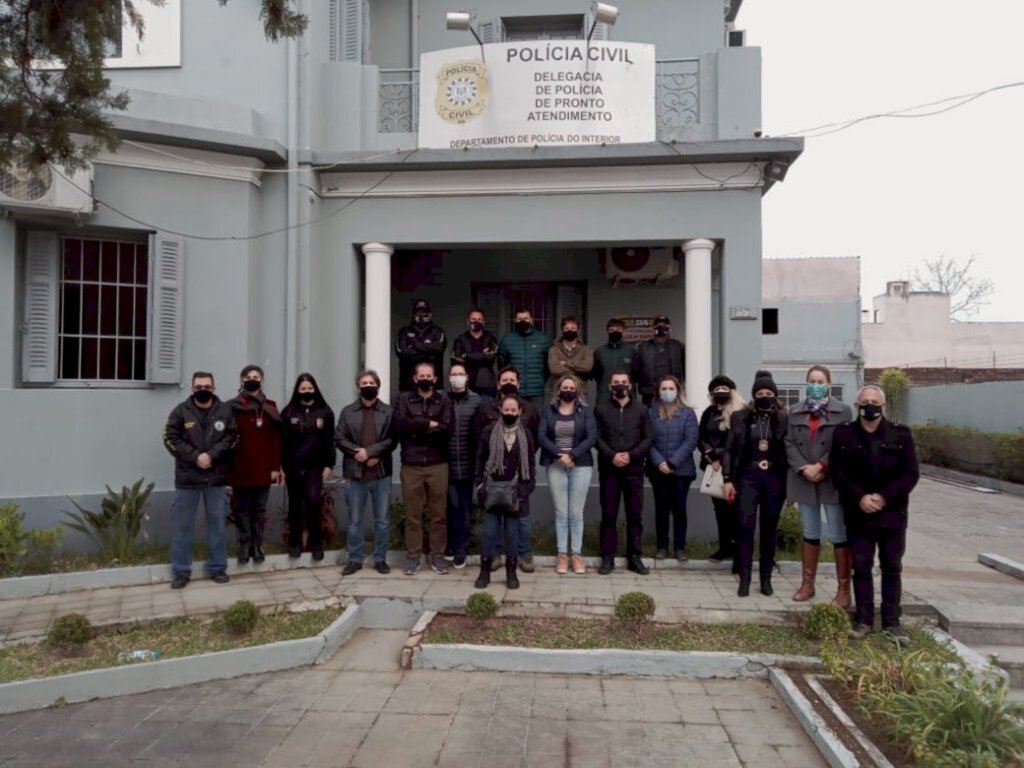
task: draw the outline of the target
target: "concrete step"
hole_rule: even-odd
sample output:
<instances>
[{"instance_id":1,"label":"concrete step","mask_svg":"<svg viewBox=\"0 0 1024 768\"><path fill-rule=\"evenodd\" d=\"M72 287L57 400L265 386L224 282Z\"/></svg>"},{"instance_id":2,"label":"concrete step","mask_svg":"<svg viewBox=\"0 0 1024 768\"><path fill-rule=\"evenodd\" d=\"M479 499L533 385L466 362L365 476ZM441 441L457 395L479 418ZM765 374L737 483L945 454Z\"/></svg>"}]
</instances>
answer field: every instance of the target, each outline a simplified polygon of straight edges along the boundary
<instances>
[{"instance_id":1,"label":"concrete step","mask_svg":"<svg viewBox=\"0 0 1024 768\"><path fill-rule=\"evenodd\" d=\"M1018 646L992 645L973 645L972 648L987 658L995 656L998 665L1007 672L1011 688L1024 688L1024 647Z\"/></svg>"},{"instance_id":2,"label":"concrete step","mask_svg":"<svg viewBox=\"0 0 1024 768\"><path fill-rule=\"evenodd\" d=\"M1014 646L1024 646L1024 606L957 604L955 605L936 605L940 627L953 637L970 646L989 645Z\"/></svg>"}]
</instances>

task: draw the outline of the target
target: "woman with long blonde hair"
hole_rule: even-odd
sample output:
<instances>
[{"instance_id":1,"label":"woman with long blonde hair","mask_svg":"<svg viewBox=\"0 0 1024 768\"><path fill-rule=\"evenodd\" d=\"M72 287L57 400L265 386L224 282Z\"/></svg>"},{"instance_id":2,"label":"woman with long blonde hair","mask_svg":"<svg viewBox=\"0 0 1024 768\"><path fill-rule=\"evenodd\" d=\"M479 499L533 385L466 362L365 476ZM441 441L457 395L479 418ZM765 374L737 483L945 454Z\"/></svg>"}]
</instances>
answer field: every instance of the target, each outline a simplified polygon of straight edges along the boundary
<instances>
[{"instance_id":1,"label":"woman with long blonde hair","mask_svg":"<svg viewBox=\"0 0 1024 768\"><path fill-rule=\"evenodd\" d=\"M703 472L710 464L716 471L721 471L721 464L724 454L732 413L742 410L745 404L732 379L724 375L717 375L708 383L708 397L712 405L705 409L700 420L698 446L701 455L700 468ZM736 544L737 514L735 504L727 499L712 498L718 532L719 547L708 559L713 562L733 560L733 574L738 572L736 558L737 553Z\"/></svg>"},{"instance_id":2,"label":"woman with long blonde hair","mask_svg":"<svg viewBox=\"0 0 1024 768\"><path fill-rule=\"evenodd\" d=\"M681 383L675 376L665 375L656 384L656 399L650 408L653 427L653 441L649 456L648 472L655 498L656 548L655 560L660 560L668 557L668 539L669 519L672 518L674 554L679 563L686 562L685 548L687 524L687 503L689 488L696 476L693 453L698 441L698 424L695 412L685 401Z\"/></svg>"}]
</instances>

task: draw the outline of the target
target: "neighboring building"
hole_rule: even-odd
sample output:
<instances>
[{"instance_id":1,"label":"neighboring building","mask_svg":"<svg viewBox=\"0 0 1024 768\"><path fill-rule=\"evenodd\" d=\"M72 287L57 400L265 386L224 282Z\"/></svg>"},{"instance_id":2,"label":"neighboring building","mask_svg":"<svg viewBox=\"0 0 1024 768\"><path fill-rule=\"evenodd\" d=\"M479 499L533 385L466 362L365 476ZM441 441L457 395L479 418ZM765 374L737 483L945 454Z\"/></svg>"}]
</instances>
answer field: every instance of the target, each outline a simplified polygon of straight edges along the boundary
<instances>
[{"instance_id":1,"label":"neighboring building","mask_svg":"<svg viewBox=\"0 0 1024 768\"><path fill-rule=\"evenodd\" d=\"M100 153L90 175L50 179L59 201L26 185L0 202L12 214L0 219L0 408L4 416L0 461L0 497L18 500L39 526L53 523L68 494L89 497L142 476L157 483L154 501L161 510L172 486L172 462L159 441L163 419L186 396L192 370L213 370L221 396L233 395L241 366L252 361L265 367L270 396L285 401L298 372L312 370L336 411L353 397L353 376L365 365L383 372L386 397L395 392L394 332L409 319L412 298L427 298L450 339L463 331L466 308L481 304L498 335L508 332L515 307L530 307L545 333L557 332L560 315L579 316L584 342L601 345L607 318L622 315L642 329L659 313L671 316L673 335L686 341L689 397L702 405L711 374L724 371L746 387L763 356L759 324L729 318L761 312L761 197L803 150L801 139L761 139L760 50L746 47L733 27L740 0L702 0L674 3L640 0L625 6L615 27L597 26L593 40L653 43L656 141L636 144L417 150L419 54L472 44L468 33L445 31L446 4L436 0L337 0L299 5L311 18L305 38L275 45L265 41L254 4L167 0L163 6L139 5L146 17L146 40L126 39L109 63L113 87L130 91L131 106L113 120L126 141L116 154ZM480 0L475 7L484 42L585 38L592 24L583 0ZM78 187L95 195L96 209L76 201Z\"/></svg>"},{"instance_id":2,"label":"neighboring building","mask_svg":"<svg viewBox=\"0 0 1024 768\"><path fill-rule=\"evenodd\" d=\"M763 358L765 367L773 372L782 399L790 406L803 398L807 369L814 364L824 364L832 373L833 395L849 403L853 401L863 380L860 313L860 257L835 258L770 259L763 261L762 312Z\"/></svg>"},{"instance_id":3,"label":"neighboring building","mask_svg":"<svg viewBox=\"0 0 1024 768\"><path fill-rule=\"evenodd\" d=\"M1024 379L1024 322L958 322L950 319L951 297L944 293L912 291L908 281L890 281L884 294L874 297L873 310L865 312L862 330L867 368L873 373L888 367L907 368L912 381L918 384Z\"/></svg>"}]
</instances>

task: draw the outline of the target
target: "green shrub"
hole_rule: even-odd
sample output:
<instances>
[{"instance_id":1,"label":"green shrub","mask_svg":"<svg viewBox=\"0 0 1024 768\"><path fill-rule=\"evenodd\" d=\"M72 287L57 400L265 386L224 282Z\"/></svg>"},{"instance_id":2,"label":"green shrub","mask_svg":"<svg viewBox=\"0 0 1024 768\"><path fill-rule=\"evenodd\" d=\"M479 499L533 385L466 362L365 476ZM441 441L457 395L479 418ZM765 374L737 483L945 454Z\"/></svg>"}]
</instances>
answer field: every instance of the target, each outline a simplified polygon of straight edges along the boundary
<instances>
[{"instance_id":1,"label":"green shrub","mask_svg":"<svg viewBox=\"0 0 1024 768\"><path fill-rule=\"evenodd\" d=\"M614 615L617 620L625 624L641 624L649 622L653 618L655 611L655 601L651 596L641 592L629 592L621 595L616 601L614 608Z\"/></svg>"},{"instance_id":2,"label":"green shrub","mask_svg":"<svg viewBox=\"0 0 1024 768\"><path fill-rule=\"evenodd\" d=\"M467 616L477 621L481 621L492 618L496 615L498 608L498 603L491 594L487 592L480 591L472 593L466 600L465 607Z\"/></svg>"},{"instance_id":3,"label":"green shrub","mask_svg":"<svg viewBox=\"0 0 1024 768\"><path fill-rule=\"evenodd\" d=\"M886 412L890 420L899 421L902 415L906 393L911 385L911 380L906 371L896 368L887 368L880 373L877 383L884 392L886 400Z\"/></svg>"},{"instance_id":4,"label":"green shrub","mask_svg":"<svg viewBox=\"0 0 1024 768\"><path fill-rule=\"evenodd\" d=\"M143 540L148 540L148 534L142 528L142 523L148 519L149 497L154 487L152 482L143 490L144 478L140 478L131 488L124 486L119 494L106 485L107 495L102 501L99 513L86 510L69 496L78 513L63 511L70 521L67 526L86 535L97 544L103 557L110 562L126 562L131 560L134 554L137 540L141 532Z\"/></svg>"},{"instance_id":5,"label":"green shrub","mask_svg":"<svg viewBox=\"0 0 1024 768\"><path fill-rule=\"evenodd\" d=\"M239 635L249 634L256 626L260 618L260 611L251 601L241 600L234 603L226 609L223 615L223 621L228 630L234 634Z\"/></svg>"},{"instance_id":6,"label":"green shrub","mask_svg":"<svg viewBox=\"0 0 1024 768\"><path fill-rule=\"evenodd\" d=\"M851 627L849 616L844 609L831 603L820 603L811 607L804 621L803 629L805 634L811 639L821 641L832 641L845 636Z\"/></svg>"},{"instance_id":7,"label":"green shrub","mask_svg":"<svg viewBox=\"0 0 1024 768\"><path fill-rule=\"evenodd\" d=\"M25 529L24 525L25 513L21 512L15 503L11 502L0 507L0 577L19 575L23 563L27 560L37 558L48 558L61 544L63 537L63 526L59 525L53 528L42 530Z\"/></svg>"},{"instance_id":8,"label":"green shrub","mask_svg":"<svg viewBox=\"0 0 1024 768\"><path fill-rule=\"evenodd\" d=\"M920 460L925 463L1024 484L1024 430L1013 433L1000 433L931 424L913 426L913 436Z\"/></svg>"},{"instance_id":9,"label":"green shrub","mask_svg":"<svg viewBox=\"0 0 1024 768\"><path fill-rule=\"evenodd\" d=\"M778 548L790 552L794 551L799 552L803 536L803 525L802 518L795 504L787 503L780 514L777 537Z\"/></svg>"},{"instance_id":10,"label":"green shrub","mask_svg":"<svg viewBox=\"0 0 1024 768\"><path fill-rule=\"evenodd\" d=\"M77 613L69 613L57 617L50 625L47 636L48 643L55 648L67 651L79 650L90 640L92 633L91 623L84 615Z\"/></svg>"}]
</instances>

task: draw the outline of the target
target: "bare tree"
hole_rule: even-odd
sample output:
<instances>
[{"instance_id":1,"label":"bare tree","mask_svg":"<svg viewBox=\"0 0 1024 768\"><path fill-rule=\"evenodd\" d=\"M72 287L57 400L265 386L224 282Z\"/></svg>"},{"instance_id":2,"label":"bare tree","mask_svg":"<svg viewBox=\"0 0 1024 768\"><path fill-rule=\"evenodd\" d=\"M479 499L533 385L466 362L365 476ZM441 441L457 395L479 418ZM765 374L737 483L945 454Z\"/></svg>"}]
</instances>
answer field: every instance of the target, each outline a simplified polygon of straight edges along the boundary
<instances>
[{"instance_id":1,"label":"bare tree","mask_svg":"<svg viewBox=\"0 0 1024 768\"><path fill-rule=\"evenodd\" d=\"M935 259L925 260L923 270L915 269L913 281L915 290L931 291L948 294L951 300L950 317L956 321L965 321L977 314L981 307L989 303L988 298L996 289L990 279L977 277L971 274L975 259L973 255L962 263L956 259L942 255Z\"/></svg>"}]
</instances>

